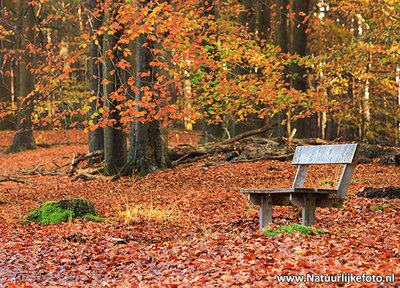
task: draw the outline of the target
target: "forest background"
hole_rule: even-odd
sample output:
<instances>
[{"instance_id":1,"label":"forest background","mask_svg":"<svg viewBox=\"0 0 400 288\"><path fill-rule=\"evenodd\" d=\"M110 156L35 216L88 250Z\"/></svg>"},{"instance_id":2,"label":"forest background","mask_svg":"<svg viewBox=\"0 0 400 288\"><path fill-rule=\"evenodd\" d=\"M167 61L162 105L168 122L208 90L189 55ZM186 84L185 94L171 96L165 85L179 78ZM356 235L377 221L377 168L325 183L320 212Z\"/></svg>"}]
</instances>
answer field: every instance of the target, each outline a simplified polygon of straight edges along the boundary
<instances>
[{"instance_id":1,"label":"forest background","mask_svg":"<svg viewBox=\"0 0 400 288\"><path fill-rule=\"evenodd\" d=\"M133 166L139 172L147 173L168 167L166 128L202 129L202 143L232 137L245 131L269 125L274 128L268 136L318 137L329 140L356 141L395 145L399 144L400 72L399 56L400 1L297 1L293 0L225 1L46 1L21 1L1 0L0 105L1 129L17 129L10 151L14 152L36 147L32 129L65 129L76 127L89 131L89 151L104 150L106 170L113 174L117 170L131 171Z\"/></svg>"}]
</instances>

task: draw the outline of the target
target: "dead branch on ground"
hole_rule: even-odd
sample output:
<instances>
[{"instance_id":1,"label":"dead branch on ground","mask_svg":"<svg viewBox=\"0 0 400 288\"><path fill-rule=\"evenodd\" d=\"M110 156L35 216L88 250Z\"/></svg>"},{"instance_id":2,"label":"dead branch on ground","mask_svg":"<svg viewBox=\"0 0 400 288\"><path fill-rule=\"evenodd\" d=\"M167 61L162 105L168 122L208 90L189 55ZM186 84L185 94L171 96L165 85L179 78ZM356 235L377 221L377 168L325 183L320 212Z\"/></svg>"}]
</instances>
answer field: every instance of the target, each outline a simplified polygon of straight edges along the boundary
<instances>
[{"instance_id":1,"label":"dead branch on ground","mask_svg":"<svg viewBox=\"0 0 400 288\"><path fill-rule=\"evenodd\" d=\"M97 151L91 152L84 155L78 155L78 157L73 159L70 163L71 165L70 171L67 173L70 175L76 174L75 173L79 163L93 158L98 158L103 157L104 154L102 149Z\"/></svg>"},{"instance_id":2,"label":"dead branch on ground","mask_svg":"<svg viewBox=\"0 0 400 288\"><path fill-rule=\"evenodd\" d=\"M10 181L20 183L21 183L32 185L32 186L36 184L32 182L19 177L16 177L8 175L1 175L0 178L0 182L5 182Z\"/></svg>"}]
</instances>

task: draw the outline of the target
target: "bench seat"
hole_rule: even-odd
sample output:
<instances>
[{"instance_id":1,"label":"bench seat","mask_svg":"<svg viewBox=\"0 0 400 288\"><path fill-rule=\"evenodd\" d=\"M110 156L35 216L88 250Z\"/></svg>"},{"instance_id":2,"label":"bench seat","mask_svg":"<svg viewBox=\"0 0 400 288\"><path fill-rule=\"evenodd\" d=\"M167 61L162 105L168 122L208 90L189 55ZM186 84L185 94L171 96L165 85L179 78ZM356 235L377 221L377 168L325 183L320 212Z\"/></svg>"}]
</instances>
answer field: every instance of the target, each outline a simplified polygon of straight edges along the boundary
<instances>
[{"instance_id":1,"label":"bench seat","mask_svg":"<svg viewBox=\"0 0 400 288\"><path fill-rule=\"evenodd\" d=\"M256 193L263 194L270 194L295 193L316 194L336 194L338 190L334 189L323 189L303 188L279 188L277 189L240 189L241 193L249 193L258 194Z\"/></svg>"}]
</instances>

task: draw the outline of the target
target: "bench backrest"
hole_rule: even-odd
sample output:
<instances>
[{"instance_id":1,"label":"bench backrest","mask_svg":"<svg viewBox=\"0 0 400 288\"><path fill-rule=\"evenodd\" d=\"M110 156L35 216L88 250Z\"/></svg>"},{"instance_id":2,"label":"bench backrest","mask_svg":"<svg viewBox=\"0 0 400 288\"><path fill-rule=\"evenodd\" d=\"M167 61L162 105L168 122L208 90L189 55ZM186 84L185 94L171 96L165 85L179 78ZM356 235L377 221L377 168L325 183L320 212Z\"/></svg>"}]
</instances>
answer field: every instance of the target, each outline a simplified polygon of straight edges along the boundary
<instances>
[{"instance_id":1,"label":"bench backrest","mask_svg":"<svg viewBox=\"0 0 400 288\"><path fill-rule=\"evenodd\" d=\"M338 190L336 197L340 198L344 198L348 187L355 169L357 160L358 144L342 144L338 145L307 146L301 146L296 148L292 163L293 164L300 165L297 171L292 188L299 188L303 187L309 165L316 164L345 164L338 184L336 189Z\"/></svg>"},{"instance_id":2,"label":"bench backrest","mask_svg":"<svg viewBox=\"0 0 400 288\"><path fill-rule=\"evenodd\" d=\"M292 164L350 164L354 161L356 154L358 144L342 144L340 145L334 145L312 146L305 146L297 147L293 159Z\"/></svg>"}]
</instances>

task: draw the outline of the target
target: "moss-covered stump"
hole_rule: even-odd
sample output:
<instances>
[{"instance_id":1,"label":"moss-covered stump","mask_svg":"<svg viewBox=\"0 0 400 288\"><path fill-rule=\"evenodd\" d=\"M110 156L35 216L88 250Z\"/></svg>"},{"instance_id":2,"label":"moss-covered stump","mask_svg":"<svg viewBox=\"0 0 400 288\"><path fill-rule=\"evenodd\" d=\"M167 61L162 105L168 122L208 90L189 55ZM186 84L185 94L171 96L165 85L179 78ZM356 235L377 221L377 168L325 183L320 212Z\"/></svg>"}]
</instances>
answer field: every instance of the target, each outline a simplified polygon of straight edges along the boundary
<instances>
[{"instance_id":1,"label":"moss-covered stump","mask_svg":"<svg viewBox=\"0 0 400 288\"><path fill-rule=\"evenodd\" d=\"M278 228L270 230L267 230L264 232L267 237L270 236L274 236L280 233L283 234L293 234L294 231L298 231L302 234L305 235L305 234L309 235L314 236L317 234L329 234L331 233L322 230L298 224L293 224L288 226L284 225Z\"/></svg>"},{"instance_id":2,"label":"moss-covered stump","mask_svg":"<svg viewBox=\"0 0 400 288\"><path fill-rule=\"evenodd\" d=\"M86 199L80 198L68 200L61 200L57 202L47 202L36 210L32 212L24 218L24 223L35 222L39 222L42 224L58 223L63 222L68 222L72 221L77 218L85 218L91 221L102 222L106 220L105 218L101 218L100 215L94 207L91 201Z\"/></svg>"}]
</instances>

